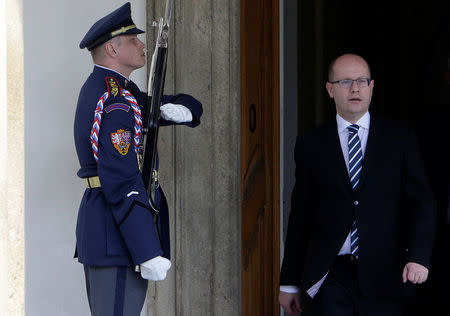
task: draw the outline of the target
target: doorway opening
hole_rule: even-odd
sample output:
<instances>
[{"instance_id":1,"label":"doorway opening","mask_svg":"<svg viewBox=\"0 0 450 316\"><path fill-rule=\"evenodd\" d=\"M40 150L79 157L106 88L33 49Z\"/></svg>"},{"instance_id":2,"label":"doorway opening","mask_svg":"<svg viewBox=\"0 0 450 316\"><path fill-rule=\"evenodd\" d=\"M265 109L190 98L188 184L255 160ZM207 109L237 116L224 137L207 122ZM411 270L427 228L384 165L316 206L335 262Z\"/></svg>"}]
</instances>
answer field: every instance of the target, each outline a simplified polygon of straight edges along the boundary
<instances>
[{"instance_id":1,"label":"doorway opening","mask_svg":"<svg viewBox=\"0 0 450 316\"><path fill-rule=\"evenodd\" d=\"M284 80L285 84L283 110L284 114L283 129L284 134L283 207L283 241L290 209L290 195L293 184L293 140L295 136L335 118L335 105L326 92L327 69L331 60L344 53L357 53L368 61L375 84L370 110L372 115L384 117L406 123L416 130L427 174L437 202L438 212L438 226L429 279L418 291L418 299L411 303L411 310L407 315L421 315L434 314L432 308L450 310L443 296L445 286L450 282L450 278L445 272L445 266L450 258L447 250L450 245L449 211L450 179L450 156L446 153L450 138L448 119L450 114L450 3L446 1L434 1L430 3L408 3L404 6L382 1L370 3L370 7L365 7L346 1L305 0L297 2L293 10L287 8L289 1L285 1L284 20ZM292 75L292 64L296 65L296 94L286 88ZM292 113L296 116L297 123L294 128L285 128L292 125ZM288 49L295 49L297 53L294 57ZM288 45L292 40L297 45Z\"/></svg>"}]
</instances>

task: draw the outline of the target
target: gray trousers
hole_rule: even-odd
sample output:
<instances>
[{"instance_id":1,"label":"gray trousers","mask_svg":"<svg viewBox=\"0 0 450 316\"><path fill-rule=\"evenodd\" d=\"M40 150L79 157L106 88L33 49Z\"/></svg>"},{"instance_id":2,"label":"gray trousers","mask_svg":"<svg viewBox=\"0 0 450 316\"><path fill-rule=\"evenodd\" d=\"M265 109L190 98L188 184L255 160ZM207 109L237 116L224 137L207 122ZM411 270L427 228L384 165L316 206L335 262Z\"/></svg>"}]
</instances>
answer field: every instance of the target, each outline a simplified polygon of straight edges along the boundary
<instances>
[{"instance_id":1,"label":"gray trousers","mask_svg":"<svg viewBox=\"0 0 450 316\"><path fill-rule=\"evenodd\" d=\"M133 267L97 267L84 265L86 283L87 295L92 316L139 316L144 303L147 289L148 281L142 278L140 274L134 271Z\"/></svg>"}]
</instances>

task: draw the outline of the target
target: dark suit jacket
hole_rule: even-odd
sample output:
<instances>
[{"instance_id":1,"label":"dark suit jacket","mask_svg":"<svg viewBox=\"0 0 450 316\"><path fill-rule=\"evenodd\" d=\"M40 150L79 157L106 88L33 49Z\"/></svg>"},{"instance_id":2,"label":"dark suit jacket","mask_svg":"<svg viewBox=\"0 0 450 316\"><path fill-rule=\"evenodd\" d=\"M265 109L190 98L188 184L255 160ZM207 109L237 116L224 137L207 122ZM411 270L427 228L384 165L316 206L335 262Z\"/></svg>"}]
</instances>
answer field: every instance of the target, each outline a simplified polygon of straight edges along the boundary
<instances>
[{"instance_id":1,"label":"dark suit jacket","mask_svg":"<svg viewBox=\"0 0 450 316\"><path fill-rule=\"evenodd\" d=\"M292 195L292 209L290 214L280 281L281 285L295 285L306 291L326 274L347 237L355 216L358 223L359 248L358 271L359 284L363 294L372 297L399 297L404 295L405 286L402 282L402 271L406 262L415 262L429 267L435 227L435 205L425 175L415 138L412 132L391 122L372 117L360 181L356 191L352 191L337 131L336 121L297 139L295 152L296 170L296 181Z\"/></svg>"}]
</instances>

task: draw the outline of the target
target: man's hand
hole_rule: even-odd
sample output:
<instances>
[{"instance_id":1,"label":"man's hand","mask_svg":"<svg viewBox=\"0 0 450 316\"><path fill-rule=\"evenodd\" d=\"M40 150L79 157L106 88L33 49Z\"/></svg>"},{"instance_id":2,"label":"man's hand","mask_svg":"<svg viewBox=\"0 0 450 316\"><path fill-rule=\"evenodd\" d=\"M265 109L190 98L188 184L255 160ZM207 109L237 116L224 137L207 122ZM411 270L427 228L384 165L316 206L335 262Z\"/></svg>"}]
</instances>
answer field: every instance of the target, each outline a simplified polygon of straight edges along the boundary
<instances>
[{"instance_id":1,"label":"man's hand","mask_svg":"<svg viewBox=\"0 0 450 316\"><path fill-rule=\"evenodd\" d=\"M164 280L166 277L168 269L171 267L171 262L167 259L158 255L157 257L151 259L140 264L140 269L142 278L149 280L156 281Z\"/></svg>"},{"instance_id":2,"label":"man's hand","mask_svg":"<svg viewBox=\"0 0 450 316\"><path fill-rule=\"evenodd\" d=\"M288 314L292 315L299 314L301 311L300 302L300 298L299 293L289 293L281 291L280 290L279 296L279 300L280 304Z\"/></svg>"},{"instance_id":3,"label":"man's hand","mask_svg":"<svg viewBox=\"0 0 450 316\"><path fill-rule=\"evenodd\" d=\"M193 119L192 113L191 112L188 108L184 106L179 104L168 103L163 105L160 108L161 112L161 116L163 119L177 123L191 122Z\"/></svg>"},{"instance_id":4,"label":"man's hand","mask_svg":"<svg viewBox=\"0 0 450 316\"><path fill-rule=\"evenodd\" d=\"M403 278L403 283L405 283L409 281L415 284L420 284L426 281L428 277L428 272L429 272L427 268L419 264L412 262L410 262L405 265L402 276Z\"/></svg>"}]
</instances>

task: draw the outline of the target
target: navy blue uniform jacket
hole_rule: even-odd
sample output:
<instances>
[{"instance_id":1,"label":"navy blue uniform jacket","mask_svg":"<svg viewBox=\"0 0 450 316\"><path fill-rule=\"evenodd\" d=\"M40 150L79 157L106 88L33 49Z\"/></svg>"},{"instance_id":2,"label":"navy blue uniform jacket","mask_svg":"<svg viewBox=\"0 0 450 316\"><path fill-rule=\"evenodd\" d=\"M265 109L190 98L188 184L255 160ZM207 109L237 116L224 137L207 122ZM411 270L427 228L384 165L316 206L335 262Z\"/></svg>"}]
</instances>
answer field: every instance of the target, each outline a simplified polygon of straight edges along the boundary
<instances>
[{"instance_id":1,"label":"navy blue uniform jacket","mask_svg":"<svg viewBox=\"0 0 450 316\"><path fill-rule=\"evenodd\" d=\"M126 89L134 96L144 112L146 104L147 95L139 90L135 84L114 71L95 66L93 71L82 87L79 95L74 124L74 137L80 168L77 174L80 178L98 176L102 186L98 188L86 188L79 209L76 231L76 241L78 260L85 265L98 266L136 265L157 256L163 256L170 259L169 224L167 203L160 186L156 193L155 202L160 208L159 225L161 244L158 240L149 206L148 198L139 168L133 142L135 121L133 110L130 103L122 96L122 89ZM189 95L180 94L172 96L164 96L163 103L182 104L191 110L194 121L184 124L193 128L199 124L202 113L201 103ZM90 137L96 106L99 99L106 91L110 93L104 104L98 139L98 163L94 158ZM122 143L119 147L113 138L122 135ZM161 119L160 125L175 124Z\"/></svg>"}]
</instances>

